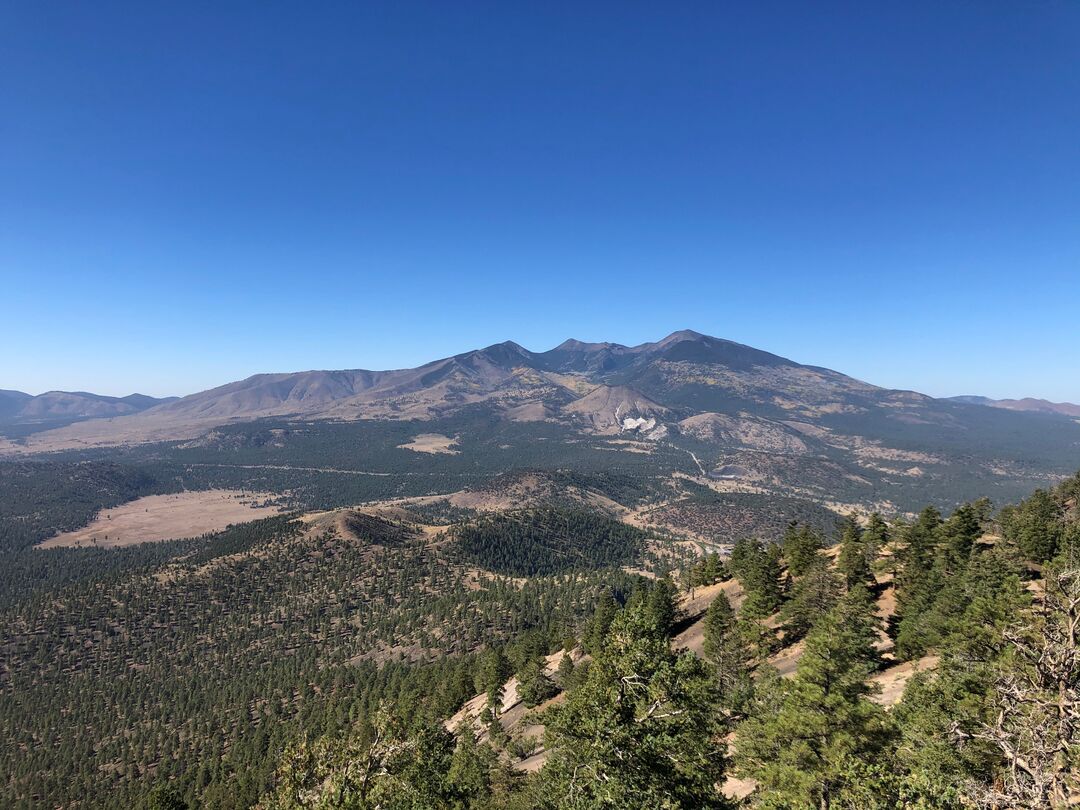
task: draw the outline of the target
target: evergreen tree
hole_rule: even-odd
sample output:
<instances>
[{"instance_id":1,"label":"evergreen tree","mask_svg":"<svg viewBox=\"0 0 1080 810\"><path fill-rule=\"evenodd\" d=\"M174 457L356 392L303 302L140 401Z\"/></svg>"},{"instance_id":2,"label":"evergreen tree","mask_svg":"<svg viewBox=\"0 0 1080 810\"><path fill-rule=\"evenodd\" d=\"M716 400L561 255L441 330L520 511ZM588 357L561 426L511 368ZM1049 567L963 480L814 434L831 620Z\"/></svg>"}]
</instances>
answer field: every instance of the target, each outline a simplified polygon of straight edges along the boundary
<instances>
[{"instance_id":1,"label":"evergreen tree","mask_svg":"<svg viewBox=\"0 0 1080 810\"><path fill-rule=\"evenodd\" d=\"M783 555L787 563L789 573L795 577L801 577L810 569L819 555L820 550L824 547L824 539L819 532L810 527L793 522L787 527L782 543Z\"/></svg>"},{"instance_id":2,"label":"evergreen tree","mask_svg":"<svg viewBox=\"0 0 1080 810\"><path fill-rule=\"evenodd\" d=\"M586 651L594 655L599 653L603 648L611 624L617 612L617 605L613 596L610 591L605 591L598 601L592 618L583 639L583 645Z\"/></svg>"},{"instance_id":3,"label":"evergreen tree","mask_svg":"<svg viewBox=\"0 0 1080 810\"><path fill-rule=\"evenodd\" d=\"M1004 765L998 777L976 791L974 799L996 806L1061 809L1075 807L1080 800L1080 568L1071 560L1063 566L1049 565L1043 580L1043 608L1028 620L1016 616L1003 633L1010 653L1004 657L993 687L993 712L975 736L992 744L1002 757Z\"/></svg>"},{"instance_id":4,"label":"evergreen tree","mask_svg":"<svg viewBox=\"0 0 1080 810\"><path fill-rule=\"evenodd\" d=\"M781 551L778 545L770 544L767 547L756 541L747 541L740 552L738 564L734 564L734 552L731 567L746 592L746 598L742 610L749 615L762 618L769 616L779 608L783 595L781 583Z\"/></svg>"},{"instance_id":5,"label":"evergreen tree","mask_svg":"<svg viewBox=\"0 0 1080 810\"><path fill-rule=\"evenodd\" d=\"M568 688L575 669L573 661L568 652L564 652L560 660L556 673L558 684L564 689Z\"/></svg>"},{"instance_id":6,"label":"evergreen tree","mask_svg":"<svg viewBox=\"0 0 1080 810\"><path fill-rule=\"evenodd\" d=\"M942 522L940 513L932 507L926 507L915 522L906 528L903 548L898 552L899 570L896 579L896 597L897 607L894 621L897 655L906 659L917 658L925 652L927 643L922 615L931 609L941 586L935 566L938 548L938 532Z\"/></svg>"},{"instance_id":7,"label":"evergreen tree","mask_svg":"<svg viewBox=\"0 0 1080 810\"><path fill-rule=\"evenodd\" d=\"M744 710L753 688L750 675L752 658L752 653L739 628L736 615L726 594L722 590L714 599L707 610L703 624L704 633L703 650L705 657L715 666L719 687L719 705L730 714L739 714Z\"/></svg>"},{"instance_id":8,"label":"evergreen tree","mask_svg":"<svg viewBox=\"0 0 1080 810\"><path fill-rule=\"evenodd\" d=\"M491 705L497 707L501 701L503 687L506 681L512 673L512 666L501 648L494 647L488 649L482 654L479 668L477 673L476 684L478 691L487 693Z\"/></svg>"},{"instance_id":9,"label":"evergreen tree","mask_svg":"<svg viewBox=\"0 0 1080 810\"><path fill-rule=\"evenodd\" d=\"M872 581L868 548L863 536L863 532L854 516L845 519L842 530L840 542L841 548L837 563L837 568L844 577L847 588L870 585Z\"/></svg>"},{"instance_id":10,"label":"evergreen tree","mask_svg":"<svg viewBox=\"0 0 1080 810\"><path fill-rule=\"evenodd\" d=\"M467 721L462 723L457 730L457 740L447 773L448 782L459 803L469 806L477 806L487 801L492 792L493 776L498 770L498 759L490 747L478 742L471 723Z\"/></svg>"},{"instance_id":11,"label":"evergreen tree","mask_svg":"<svg viewBox=\"0 0 1080 810\"><path fill-rule=\"evenodd\" d=\"M545 663L543 658L533 658L528 661L519 674L518 695L527 708L532 708L546 701L558 693L558 688L545 671Z\"/></svg>"},{"instance_id":12,"label":"evergreen tree","mask_svg":"<svg viewBox=\"0 0 1080 810\"><path fill-rule=\"evenodd\" d=\"M632 600L613 622L608 643L590 667L585 681L570 693L565 704L552 710L546 731L546 744L551 756L541 774L536 806L554 808L623 808L627 807L688 808L722 807L724 803L717 788L723 768L723 747L714 710L715 686L707 667L688 650L675 654L645 600Z\"/></svg>"},{"instance_id":13,"label":"evergreen tree","mask_svg":"<svg viewBox=\"0 0 1080 810\"><path fill-rule=\"evenodd\" d=\"M187 810L188 805L184 802L174 785L162 783L154 787L148 795L144 806L146 810Z\"/></svg>"},{"instance_id":14,"label":"evergreen tree","mask_svg":"<svg viewBox=\"0 0 1080 810\"><path fill-rule=\"evenodd\" d=\"M882 517L878 512L873 512L869 517L862 538L868 558L871 562L877 558L890 541L891 537L888 526Z\"/></svg>"},{"instance_id":15,"label":"evergreen tree","mask_svg":"<svg viewBox=\"0 0 1080 810\"><path fill-rule=\"evenodd\" d=\"M383 708L376 713L370 733L351 733L343 738L325 737L313 742L302 741L285 752L276 775L276 789L259 803L260 810L301 810L329 807L344 807L353 810L421 810L449 806L455 795L448 778L454 752L452 736L440 726L423 726L410 734L390 710Z\"/></svg>"},{"instance_id":16,"label":"evergreen tree","mask_svg":"<svg viewBox=\"0 0 1080 810\"><path fill-rule=\"evenodd\" d=\"M712 552L704 556L690 569L689 582L689 587L708 586L727 578L727 571L718 553Z\"/></svg>"},{"instance_id":17,"label":"evergreen tree","mask_svg":"<svg viewBox=\"0 0 1080 810\"><path fill-rule=\"evenodd\" d=\"M785 641L802 639L834 606L842 593L841 576L830 568L825 558L818 557L795 585L791 597L784 605L781 611L784 627Z\"/></svg>"},{"instance_id":18,"label":"evergreen tree","mask_svg":"<svg viewBox=\"0 0 1080 810\"><path fill-rule=\"evenodd\" d=\"M759 699L752 716L739 726L735 758L739 774L754 778L760 784L762 806L830 808L845 789L853 761L867 763L882 755L890 742L890 729L886 713L867 698L873 692L868 682L877 658L873 603L857 588L826 615L806 640L805 650L792 680L773 680Z\"/></svg>"},{"instance_id":19,"label":"evergreen tree","mask_svg":"<svg viewBox=\"0 0 1080 810\"><path fill-rule=\"evenodd\" d=\"M1019 505L1002 511L1001 519L1002 526L1006 538L1016 544L1026 558L1039 562L1049 560L1055 555L1062 538L1064 526L1062 507L1053 493L1040 489Z\"/></svg>"},{"instance_id":20,"label":"evergreen tree","mask_svg":"<svg viewBox=\"0 0 1080 810\"><path fill-rule=\"evenodd\" d=\"M1005 648L1004 630L1024 608L1030 597L1001 553L982 554L971 567L964 594L966 605L962 615L951 623L941 645L941 660L937 667L920 672L909 682L902 699L892 712L901 735L897 757L910 779L919 780L955 805L969 780L985 783L993 780L1000 758L990 744L975 735L994 713L991 697L994 678Z\"/></svg>"}]
</instances>

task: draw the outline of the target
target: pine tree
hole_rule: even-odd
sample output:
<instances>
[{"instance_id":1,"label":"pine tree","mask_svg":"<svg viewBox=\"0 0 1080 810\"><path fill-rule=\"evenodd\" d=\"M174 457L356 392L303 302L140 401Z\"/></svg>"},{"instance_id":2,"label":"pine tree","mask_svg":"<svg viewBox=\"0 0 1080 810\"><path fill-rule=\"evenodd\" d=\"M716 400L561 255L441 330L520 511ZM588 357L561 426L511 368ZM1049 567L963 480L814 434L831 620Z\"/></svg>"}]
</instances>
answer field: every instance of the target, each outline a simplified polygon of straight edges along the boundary
<instances>
[{"instance_id":1,"label":"pine tree","mask_svg":"<svg viewBox=\"0 0 1080 810\"><path fill-rule=\"evenodd\" d=\"M870 584L872 580L868 548L863 536L863 532L854 516L845 519L842 530L840 543L841 549L836 566L845 579L847 588Z\"/></svg>"},{"instance_id":2,"label":"pine tree","mask_svg":"<svg viewBox=\"0 0 1080 810\"><path fill-rule=\"evenodd\" d=\"M585 681L570 693L565 704L552 710L546 731L546 744L551 756L541 775L534 806L552 808L607 808L648 807L678 809L722 807L724 803L716 787L722 774L723 748L713 707L715 700L715 683L706 665L688 651L675 654L645 599L632 600L613 622L607 645L589 668Z\"/></svg>"},{"instance_id":3,"label":"pine tree","mask_svg":"<svg viewBox=\"0 0 1080 810\"><path fill-rule=\"evenodd\" d=\"M878 512L874 512L868 517L867 525L863 532L863 542L866 548L868 559L872 561L876 559L882 550L889 542L891 538L888 526L882 517Z\"/></svg>"},{"instance_id":4,"label":"pine tree","mask_svg":"<svg viewBox=\"0 0 1080 810\"><path fill-rule=\"evenodd\" d=\"M478 691L487 693L489 700L489 704L497 708L501 704L502 693L505 682L512 672L512 666L501 648L489 648L483 653L477 673L476 684Z\"/></svg>"},{"instance_id":5,"label":"pine tree","mask_svg":"<svg viewBox=\"0 0 1080 810\"><path fill-rule=\"evenodd\" d=\"M155 786L148 795L144 806L146 810L187 810L188 805L184 802L175 786L166 783L162 783Z\"/></svg>"},{"instance_id":6,"label":"pine tree","mask_svg":"<svg viewBox=\"0 0 1080 810\"><path fill-rule=\"evenodd\" d=\"M592 618L583 639L583 645L586 651L594 655L599 653L603 648L611 624L617 612L617 605L613 596L610 591L605 591L598 601Z\"/></svg>"},{"instance_id":7,"label":"pine tree","mask_svg":"<svg viewBox=\"0 0 1080 810\"><path fill-rule=\"evenodd\" d=\"M977 731L993 717L992 686L1005 647L1004 630L1031 600L1008 560L997 550L979 555L969 569L964 591L965 607L962 615L950 622L941 644L941 659L936 668L918 673L909 683L902 699L892 711L901 735L896 757L907 775L941 797L951 797L944 807L956 804L969 781L987 783L993 779L1000 757L986 741L976 738Z\"/></svg>"},{"instance_id":8,"label":"pine tree","mask_svg":"<svg viewBox=\"0 0 1080 810\"><path fill-rule=\"evenodd\" d=\"M819 552L824 546L824 539L819 532L807 526L792 522L787 528L782 543L783 554L790 574L795 577L801 577L807 572L819 556Z\"/></svg>"},{"instance_id":9,"label":"pine tree","mask_svg":"<svg viewBox=\"0 0 1080 810\"><path fill-rule=\"evenodd\" d=\"M740 714L744 709L753 689L751 676L752 653L739 628L736 615L725 593L721 591L714 599L707 610L703 624L704 635L703 646L704 656L715 666L719 687L719 705L730 714Z\"/></svg>"},{"instance_id":10,"label":"pine tree","mask_svg":"<svg viewBox=\"0 0 1080 810\"><path fill-rule=\"evenodd\" d=\"M922 616L931 609L942 584L935 569L938 547L938 533L942 522L940 513L932 507L927 507L920 514L916 522L906 528L903 549L898 553L899 569L896 579L896 593L897 609L894 621L897 655L905 659L917 658L925 652L928 643Z\"/></svg>"},{"instance_id":11,"label":"pine tree","mask_svg":"<svg viewBox=\"0 0 1080 810\"><path fill-rule=\"evenodd\" d=\"M561 658L556 672L558 684L563 688L568 688L575 669L573 661L568 652L564 652Z\"/></svg>"},{"instance_id":12,"label":"pine tree","mask_svg":"<svg viewBox=\"0 0 1080 810\"><path fill-rule=\"evenodd\" d=\"M738 772L759 781L763 807L816 807L827 810L843 792L853 762L868 762L881 755L891 740L887 714L867 697L873 692L868 682L877 660L875 618L868 596L857 588L830 611L807 638L805 649L792 681L774 679L757 700L757 710L739 728L735 755Z\"/></svg>"},{"instance_id":13,"label":"pine tree","mask_svg":"<svg viewBox=\"0 0 1080 810\"><path fill-rule=\"evenodd\" d=\"M755 541L750 541L742 551L738 567L731 566L746 592L746 596L742 610L748 615L761 618L769 616L779 608L783 595L781 583L781 549L773 543L766 547Z\"/></svg>"},{"instance_id":14,"label":"pine tree","mask_svg":"<svg viewBox=\"0 0 1080 810\"><path fill-rule=\"evenodd\" d=\"M1002 527L1006 538L1015 543L1026 557L1037 562L1041 562L1051 559L1057 552L1064 531L1063 509L1054 494L1041 489L1035 491L1032 495L1018 506L1003 510L1001 518Z\"/></svg>"},{"instance_id":15,"label":"pine tree","mask_svg":"<svg viewBox=\"0 0 1080 810\"><path fill-rule=\"evenodd\" d=\"M532 658L525 665L519 675L518 695L527 708L532 708L555 696L559 692L558 688L545 671L545 663L543 658Z\"/></svg>"},{"instance_id":16,"label":"pine tree","mask_svg":"<svg viewBox=\"0 0 1080 810\"><path fill-rule=\"evenodd\" d=\"M447 776L448 781L457 799L467 805L478 804L487 800L491 793L493 775L498 767L498 760L491 748L478 742L471 723L466 721L461 724L457 730L458 739L451 758Z\"/></svg>"},{"instance_id":17,"label":"pine tree","mask_svg":"<svg viewBox=\"0 0 1080 810\"><path fill-rule=\"evenodd\" d=\"M831 569L824 558L818 557L795 585L791 597L784 605L781 611L781 617L784 622L785 641L796 641L802 638L834 607L842 592L842 582L840 576Z\"/></svg>"}]
</instances>

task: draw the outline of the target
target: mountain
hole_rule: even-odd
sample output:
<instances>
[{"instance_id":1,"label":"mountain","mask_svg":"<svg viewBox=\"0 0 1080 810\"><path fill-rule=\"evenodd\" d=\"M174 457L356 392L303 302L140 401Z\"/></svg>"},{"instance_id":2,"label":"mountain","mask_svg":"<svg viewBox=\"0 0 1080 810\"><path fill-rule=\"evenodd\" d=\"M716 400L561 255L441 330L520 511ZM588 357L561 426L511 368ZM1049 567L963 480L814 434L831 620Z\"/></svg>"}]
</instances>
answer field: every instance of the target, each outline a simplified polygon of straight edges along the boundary
<instances>
[{"instance_id":1,"label":"mountain","mask_svg":"<svg viewBox=\"0 0 1080 810\"><path fill-rule=\"evenodd\" d=\"M536 404L558 409L604 385L621 389L623 398L640 399L646 411L673 406L696 411L703 404L714 410L735 404L781 412L802 407L839 406L855 393L867 395L881 390L828 370L811 367L743 345L684 329L656 342L630 347L612 343L585 343L570 339L554 349L537 354L509 341L404 370L317 370L293 373L261 374L149 408L137 418L125 418L130 411L114 410L93 415L124 418L71 429L81 436L113 434L117 439L133 439L142 434L163 437L173 425L179 438L194 429L235 421L274 417L365 419L431 418L486 401L503 410ZM567 411L572 414L592 407L592 399Z\"/></svg>"},{"instance_id":2,"label":"mountain","mask_svg":"<svg viewBox=\"0 0 1080 810\"><path fill-rule=\"evenodd\" d=\"M20 391L4 390L0 392L0 424L43 425L55 427L58 422L68 423L79 420L130 415L142 412L152 407L173 401L177 398L156 398L136 393L121 398L84 392L51 391L35 396Z\"/></svg>"},{"instance_id":3,"label":"mountain","mask_svg":"<svg viewBox=\"0 0 1080 810\"><path fill-rule=\"evenodd\" d=\"M1012 399L995 399L979 396L958 396L949 398L953 401L979 405L1010 410L1058 414L1071 417L1080 417L1080 405L1065 402L1056 403L1043 399L1032 398Z\"/></svg>"},{"instance_id":4,"label":"mountain","mask_svg":"<svg viewBox=\"0 0 1080 810\"><path fill-rule=\"evenodd\" d=\"M0 450L8 455L182 441L179 450L252 451L247 463L263 463L271 451L276 464L373 470L400 469L413 437L426 433L455 444L456 453L437 460L424 453L425 476L433 465L467 464L474 473L496 473L531 463L558 470L578 465L623 467L632 461L649 466L648 475L691 474L709 485L749 492L797 493L816 498L843 495L850 503L892 509L895 505L1001 487L1010 498L1073 471L1080 459L1080 423L1042 410L1020 410L878 387L837 372L694 331L685 330L636 346L568 340L553 349L537 353L509 341L433 361L411 370L320 370L259 375L139 410L147 401L112 400L79 393L25 399L9 394L1 400L22 413L65 414L66 423L41 419L0 440ZM215 457L216 464L232 462L229 455Z\"/></svg>"},{"instance_id":5,"label":"mountain","mask_svg":"<svg viewBox=\"0 0 1080 810\"><path fill-rule=\"evenodd\" d=\"M33 398L31 395L20 391L10 390L0 390L0 421L16 415L26 402Z\"/></svg>"}]
</instances>

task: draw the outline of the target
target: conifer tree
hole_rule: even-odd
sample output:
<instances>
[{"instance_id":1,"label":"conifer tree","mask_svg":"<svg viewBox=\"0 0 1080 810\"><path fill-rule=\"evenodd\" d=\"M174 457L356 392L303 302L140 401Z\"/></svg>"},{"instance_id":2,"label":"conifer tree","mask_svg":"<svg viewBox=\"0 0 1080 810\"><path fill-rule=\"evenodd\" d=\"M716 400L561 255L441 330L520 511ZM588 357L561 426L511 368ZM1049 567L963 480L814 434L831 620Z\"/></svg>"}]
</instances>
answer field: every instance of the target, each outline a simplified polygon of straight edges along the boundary
<instances>
[{"instance_id":1,"label":"conifer tree","mask_svg":"<svg viewBox=\"0 0 1080 810\"><path fill-rule=\"evenodd\" d=\"M598 601L592 618L583 638L583 645L586 651L595 655L603 648L611 624L617 612L617 605L613 596L609 591L605 591Z\"/></svg>"},{"instance_id":2,"label":"conifer tree","mask_svg":"<svg viewBox=\"0 0 1080 810\"><path fill-rule=\"evenodd\" d=\"M1016 544L1025 557L1037 562L1042 562L1050 559L1056 554L1061 541L1064 527L1062 507L1053 493L1039 489L1019 505L1003 510L1001 521L1005 537Z\"/></svg>"},{"instance_id":3,"label":"conifer tree","mask_svg":"<svg viewBox=\"0 0 1080 810\"><path fill-rule=\"evenodd\" d=\"M874 607L865 591L857 588L828 613L807 638L805 650L792 680L774 680L757 701L757 710L739 727L736 760L738 772L759 781L763 807L816 807L828 810L842 794L853 762L869 762L881 755L890 742L890 724L883 710L867 698L873 691L868 681L877 660Z\"/></svg>"},{"instance_id":4,"label":"conifer tree","mask_svg":"<svg viewBox=\"0 0 1080 810\"><path fill-rule=\"evenodd\" d=\"M837 568L844 577L847 588L870 584L871 580L870 561L868 555L868 548L863 536L863 532L854 516L850 516L844 522L842 530L840 543L841 549L837 563Z\"/></svg>"},{"instance_id":5,"label":"conifer tree","mask_svg":"<svg viewBox=\"0 0 1080 810\"><path fill-rule=\"evenodd\" d=\"M839 574L831 569L824 558L818 557L795 585L791 597L784 605L781 611L785 639L797 641L805 636L819 620L823 618L835 605L842 592L842 582Z\"/></svg>"},{"instance_id":6,"label":"conifer tree","mask_svg":"<svg viewBox=\"0 0 1080 810\"><path fill-rule=\"evenodd\" d=\"M649 807L677 809L721 807L725 804L717 788L723 769L723 748L715 715L715 682L705 664L689 651L674 654L646 599L634 599L611 625L608 643L590 667L584 682L571 692L565 704L552 710L545 734L550 757L542 772L534 806L550 808L606 808Z\"/></svg>"},{"instance_id":7,"label":"conifer tree","mask_svg":"<svg viewBox=\"0 0 1080 810\"><path fill-rule=\"evenodd\" d=\"M545 671L545 663L543 658L531 658L525 665L519 675L518 695L527 708L532 708L555 696L559 692L558 688Z\"/></svg>"},{"instance_id":8,"label":"conifer tree","mask_svg":"<svg viewBox=\"0 0 1080 810\"><path fill-rule=\"evenodd\" d=\"M819 532L807 526L793 522L788 525L782 543L783 554L790 574L795 577L800 577L807 572L819 556L819 552L824 546L824 539Z\"/></svg>"},{"instance_id":9,"label":"conifer tree","mask_svg":"<svg viewBox=\"0 0 1080 810\"><path fill-rule=\"evenodd\" d=\"M894 622L896 637L896 652L901 658L910 659L922 655L926 648L922 615L931 609L941 586L935 566L938 547L938 533L942 522L940 514L934 507L927 507L920 514L917 520L906 528L903 549L898 553L899 567L896 579L896 596L897 608Z\"/></svg>"},{"instance_id":10,"label":"conifer tree","mask_svg":"<svg viewBox=\"0 0 1080 810\"><path fill-rule=\"evenodd\" d=\"M752 691L751 671L752 653L739 627L736 615L726 594L722 591L714 598L707 611L703 623L704 627L703 654L715 666L719 687L719 705L730 714L739 714L743 711Z\"/></svg>"},{"instance_id":11,"label":"conifer tree","mask_svg":"<svg viewBox=\"0 0 1080 810\"><path fill-rule=\"evenodd\" d=\"M992 687L1005 648L1004 635L1006 628L1031 600L1005 556L996 552L979 555L970 567L964 592L965 606L963 614L951 622L941 644L941 659L937 666L915 674L893 714L901 735L897 756L909 776L955 804L971 779L984 784L993 780L1000 758L988 743L974 736L993 714Z\"/></svg>"},{"instance_id":12,"label":"conifer tree","mask_svg":"<svg viewBox=\"0 0 1080 810\"><path fill-rule=\"evenodd\" d=\"M1003 633L1010 654L1004 658L993 686L993 714L974 736L993 745L1005 762L999 777L975 793L975 798L985 805L1063 810L1080 804L1080 566L1073 560L1048 566L1043 581L1042 608L1028 621L1016 616Z\"/></svg>"}]
</instances>

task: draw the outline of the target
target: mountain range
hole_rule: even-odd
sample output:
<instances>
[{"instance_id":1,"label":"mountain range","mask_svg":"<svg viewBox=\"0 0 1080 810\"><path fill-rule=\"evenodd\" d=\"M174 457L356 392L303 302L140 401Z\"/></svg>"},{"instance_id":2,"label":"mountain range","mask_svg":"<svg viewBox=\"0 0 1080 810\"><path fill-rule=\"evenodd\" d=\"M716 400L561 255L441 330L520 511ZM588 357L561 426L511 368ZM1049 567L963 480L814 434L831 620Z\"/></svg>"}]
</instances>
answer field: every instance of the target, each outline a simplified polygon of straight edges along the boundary
<instances>
[{"instance_id":1,"label":"mountain range","mask_svg":"<svg viewBox=\"0 0 1080 810\"><path fill-rule=\"evenodd\" d=\"M986 397L969 395L950 398L951 400L961 402L1011 410L1059 414L1072 417L1080 417L1080 405L1066 402L1055 403L1044 399L1035 398L1009 399L994 399Z\"/></svg>"},{"instance_id":2,"label":"mountain range","mask_svg":"<svg viewBox=\"0 0 1080 810\"><path fill-rule=\"evenodd\" d=\"M174 401L176 397L158 398L136 393L123 397L114 397L79 391L50 391L36 396L16 390L0 390L0 423L48 423L65 420L78 420L129 415L141 412L158 405Z\"/></svg>"},{"instance_id":3,"label":"mountain range","mask_svg":"<svg viewBox=\"0 0 1080 810\"><path fill-rule=\"evenodd\" d=\"M180 398L158 399L138 394L120 398L77 392L51 392L34 397L15 391L0 391L0 420L49 426L50 420L92 420L38 433L28 444L50 450L67 445L98 445L190 438L216 425L273 417L342 420L438 418L484 402L511 421L563 420L592 431L649 433L672 419L691 433L707 435L725 419L770 419L781 432L813 434L812 424L838 417L876 416L896 425L926 423L960 427L975 406L1080 417L1080 406L1033 400L991 400L980 397L937 399L913 392L880 388L828 369L803 364L744 345L684 329L655 342L633 346L568 340L551 350L536 353L509 341L402 370L320 370L259 375Z\"/></svg>"},{"instance_id":4,"label":"mountain range","mask_svg":"<svg viewBox=\"0 0 1080 810\"><path fill-rule=\"evenodd\" d=\"M917 393L882 389L827 369L806 365L740 344L683 329L658 341L634 346L569 340L546 352L532 352L510 341L434 361L414 369L382 371L348 370L262 374L174 400L158 401L136 395L121 399L55 392L32 398L16 393L11 397L22 421L32 414L93 420L37 434L27 443L42 449L190 438L216 425L272 417L342 420L438 418L483 402L513 421L557 419L600 432L644 431L657 429L656 417L682 419L706 413L744 413L784 421L814 420L822 415L884 408L895 419L925 417L936 401ZM955 405L942 404L932 418L948 420ZM700 430L700 418L690 429Z\"/></svg>"},{"instance_id":5,"label":"mountain range","mask_svg":"<svg viewBox=\"0 0 1080 810\"><path fill-rule=\"evenodd\" d=\"M292 458L301 458L302 435L327 434L342 425L371 426L360 440L369 444L389 430L428 437L420 444L454 451L438 462L480 451L470 432L514 434L543 427L553 448L549 463L569 468L585 444L618 466L627 453L646 454L670 472L677 469L669 459L692 459L693 474L756 489L790 492L861 492L859 503L883 502L902 490L909 498L933 496L933 488L948 485L950 492L967 492L958 483L966 481L984 491L996 481L1025 490L1043 481L1051 482L1080 466L1080 420L1067 410L1031 409L973 398L936 399L916 392L882 388L829 369L808 365L731 341L684 329L657 341L634 346L569 340L550 350L536 353L510 341L437 360L413 369L310 371L259 375L174 400L53 393L34 398L6 391L3 402L23 425L0 440L0 451L11 454L163 443L206 448L222 444L221 431L232 431L228 447L295 445ZM334 464L365 468L364 464L401 464L384 455L373 462L345 454ZM487 455L484 462L496 473L523 462ZM70 424L29 421L35 412L63 418ZM270 426L279 432L270 444L253 434ZM416 449L405 435L395 445Z\"/></svg>"}]
</instances>

